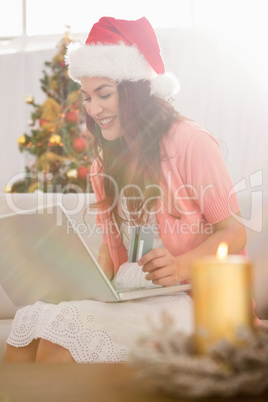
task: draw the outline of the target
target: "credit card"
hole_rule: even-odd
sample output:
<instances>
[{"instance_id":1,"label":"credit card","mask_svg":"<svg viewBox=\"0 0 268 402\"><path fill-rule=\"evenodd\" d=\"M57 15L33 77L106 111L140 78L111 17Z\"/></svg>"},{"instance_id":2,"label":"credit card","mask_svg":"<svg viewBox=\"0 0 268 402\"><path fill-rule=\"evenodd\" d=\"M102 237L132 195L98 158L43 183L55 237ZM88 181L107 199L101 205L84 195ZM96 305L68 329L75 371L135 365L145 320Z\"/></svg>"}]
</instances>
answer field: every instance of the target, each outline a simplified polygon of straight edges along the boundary
<instances>
[{"instance_id":1,"label":"credit card","mask_svg":"<svg viewBox=\"0 0 268 402\"><path fill-rule=\"evenodd\" d=\"M131 262L136 262L144 255L150 251L153 247L154 238L154 234L152 226L147 225L145 226L133 227L132 229L132 233L130 245L129 257L128 261Z\"/></svg>"}]
</instances>

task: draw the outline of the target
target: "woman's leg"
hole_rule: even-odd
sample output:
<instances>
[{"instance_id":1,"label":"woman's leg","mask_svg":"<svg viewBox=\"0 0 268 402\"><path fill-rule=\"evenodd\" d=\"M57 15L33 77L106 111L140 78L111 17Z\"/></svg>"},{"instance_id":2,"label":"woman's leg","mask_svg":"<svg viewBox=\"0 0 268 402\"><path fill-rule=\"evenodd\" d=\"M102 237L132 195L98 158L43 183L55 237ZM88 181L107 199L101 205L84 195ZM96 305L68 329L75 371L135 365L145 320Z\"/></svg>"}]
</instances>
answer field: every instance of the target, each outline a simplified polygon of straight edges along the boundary
<instances>
[{"instance_id":1,"label":"woman's leg","mask_svg":"<svg viewBox=\"0 0 268 402\"><path fill-rule=\"evenodd\" d=\"M38 340L33 340L30 344L24 347L16 347L6 344L6 352L4 360L4 363L21 362L75 362L71 355L69 351L61 346L48 341L43 339L36 339Z\"/></svg>"},{"instance_id":2,"label":"woman's leg","mask_svg":"<svg viewBox=\"0 0 268 402\"><path fill-rule=\"evenodd\" d=\"M24 347L15 347L8 344L6 344L6 352L4 360L5 363L12 362L33 362L35 361L39 343L40 339L35 339L37 340L34 340L28 345Z\"/></svg>"},{"instance_id":3,"label":"woman's leg","mask_svg":"<svg viewBox=\"0 0 268 402\"><path fill-rule=\"evenodd\" d=\"M36 357L36 362L49 362L62 363L75 362L70 353L67 349L59 345L43 339L41 339L39 343L37 352Z\"/></svg>"}]
</instances>

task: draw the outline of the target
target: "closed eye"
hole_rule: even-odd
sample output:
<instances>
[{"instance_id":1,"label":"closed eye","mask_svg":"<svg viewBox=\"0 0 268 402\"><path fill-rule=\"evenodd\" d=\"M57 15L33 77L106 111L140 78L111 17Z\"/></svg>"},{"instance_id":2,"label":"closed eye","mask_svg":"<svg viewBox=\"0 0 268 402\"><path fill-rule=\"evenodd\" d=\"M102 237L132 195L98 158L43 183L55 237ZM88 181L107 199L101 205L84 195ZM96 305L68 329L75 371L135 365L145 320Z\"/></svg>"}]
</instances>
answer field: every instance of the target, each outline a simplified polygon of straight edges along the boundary
<instances>
[{"instance_id":1,"label":"closed eye","mask_svg":"<svg viewBox=\"0 0 268 402\"><path fill-rule=\"evenodd\" d=\"M106 94L108 95L103 95L99 96L103 99L108 98L112 95L110 94Z\"/></svg>"},{"instance_id":2,"label":"closed eye","mask_svg":"<svg viewBox=\"0 0 268 402\"><path fill-rule=\"evenodd\" d=\"M110 97L111 95L112 94L109 94L105 95L100 95L101 100L102 99L106 99ZM83 101L84 102L86 102L91 101L91 97L86 97L88 98L84 98Z\"/></svg>"}]
</instances>

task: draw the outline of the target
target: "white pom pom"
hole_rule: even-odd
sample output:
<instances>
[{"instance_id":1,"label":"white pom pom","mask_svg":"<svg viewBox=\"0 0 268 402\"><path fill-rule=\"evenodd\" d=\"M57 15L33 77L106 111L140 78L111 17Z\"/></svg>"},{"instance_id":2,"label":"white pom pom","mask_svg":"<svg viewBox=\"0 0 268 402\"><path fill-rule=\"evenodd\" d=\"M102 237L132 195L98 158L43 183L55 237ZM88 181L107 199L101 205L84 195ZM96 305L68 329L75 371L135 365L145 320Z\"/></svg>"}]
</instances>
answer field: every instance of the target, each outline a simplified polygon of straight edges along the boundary
<instances>
[{"instance_id":1,"label":"white pom pom","mask_svg":"<svg viewBox=\"0 0 268 402\"><path fill-rule=\"evenodd\" d=\"M163 74L160 74L155 77L151 80L151 95L153 95L161 97L167 100L169 99L179 92L180 88L180 85L178 79L171 73L167 73Z\"/></svg>"}]
</instances>

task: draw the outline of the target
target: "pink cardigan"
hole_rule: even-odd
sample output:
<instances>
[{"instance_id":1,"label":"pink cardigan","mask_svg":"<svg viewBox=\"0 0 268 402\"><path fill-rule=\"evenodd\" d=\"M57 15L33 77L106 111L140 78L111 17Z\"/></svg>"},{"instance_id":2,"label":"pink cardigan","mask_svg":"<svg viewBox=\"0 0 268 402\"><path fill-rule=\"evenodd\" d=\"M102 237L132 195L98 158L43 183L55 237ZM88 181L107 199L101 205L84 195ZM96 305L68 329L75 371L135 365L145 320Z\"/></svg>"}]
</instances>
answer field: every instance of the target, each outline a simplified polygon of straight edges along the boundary
<instances>
[{"instance_id":1,"label":"pink cardigan","mask_svg":"<svg viewBox=\"0 0 268 402\"><path fill-rule=\"evenodd\" d=\"M236 195L233 191L233 185L220 151L217 141L203 128L197 123L187 120L182 120L175 123L163 137L160 144L160 150L162 157L162 170L161 189L165 188L166 200L157 200L155 206L155 215L162 242L172 255L176 256L191 250L204 241L212 232L212 225L224 220L240 210ZM116 273L121 264L127 261L127 252L113 223L112 219L107 217L108 213L99 210L97 214L97 224L102 227L104 244L108 244ZM95 159L92 168L92 184L97 200L105 199L102 181L102 174L97 174L100 169Z\"/></svg>"}]
</instances>

